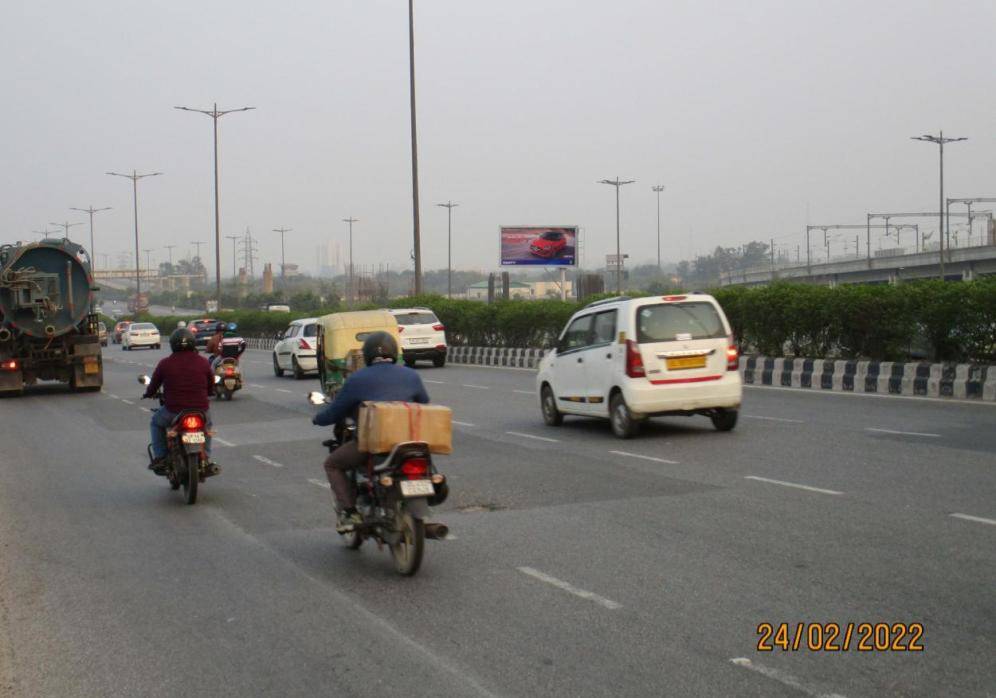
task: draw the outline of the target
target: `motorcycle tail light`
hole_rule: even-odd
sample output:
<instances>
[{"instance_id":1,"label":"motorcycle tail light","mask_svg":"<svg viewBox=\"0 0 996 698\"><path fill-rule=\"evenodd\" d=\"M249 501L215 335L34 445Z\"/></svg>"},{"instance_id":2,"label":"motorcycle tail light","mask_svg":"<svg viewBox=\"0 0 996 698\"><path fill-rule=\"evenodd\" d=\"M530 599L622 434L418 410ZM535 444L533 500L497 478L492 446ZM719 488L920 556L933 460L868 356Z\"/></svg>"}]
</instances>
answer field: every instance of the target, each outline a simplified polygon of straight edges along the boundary
<instances>
[{"instance_id":1,"label":"motorcycle tail light","mask_svg":"<svg viewBox=\"0 0 996 698\"><path fill-rule=\"evenodd\" d=\"M232 367L226 367L225 370L225 375L228 376L234 376L236 370Z\"/></svg>"},{"instance_id":2,"label":"motorcycle tail light","mask_svg":"<svg viewBox=\"0 0 996 698\"><path fill-rule=\"evenodd\" d=\"M198 415L187 415L182 419L181 426L185 431L193 431L202 430L204 426L204 421L202 417Z\"/></svg>"},{"instance_id":3,"label":"motorcycle tail light","mask_svg":"<svg viewBox=\"0 0 996 698\"><path fill-rule=\"evenodd\" d=\"M639 347L635 341L631 340L626 340L626 375L630 377L645 377L646 373Z\"/></svg>"},{"instance_id":4,"label":"motorcycle tail light","mask_svg":"<svg viewBox=\"0 0 996 698\"><path fill-rule=\"evenodd\" d=\"M411 458L404 461L401 467L401 473L409 479L425 478L428 475L429 463L427 459L423 458Z\"/></svg>"}]
</instances>

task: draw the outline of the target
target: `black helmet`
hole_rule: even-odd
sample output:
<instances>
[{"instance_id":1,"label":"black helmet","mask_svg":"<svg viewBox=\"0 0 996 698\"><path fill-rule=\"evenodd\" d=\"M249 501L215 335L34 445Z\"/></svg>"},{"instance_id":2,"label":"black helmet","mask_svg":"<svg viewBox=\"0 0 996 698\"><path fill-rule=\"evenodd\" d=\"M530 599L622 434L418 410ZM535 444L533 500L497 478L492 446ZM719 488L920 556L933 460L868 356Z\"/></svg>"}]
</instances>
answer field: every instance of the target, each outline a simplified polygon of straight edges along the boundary
<instances>
[{"instance_id":1,"label":"black helmet","mask_svg":"<svg viewBox=\"0 0 996 698\"><path fill-rule=\"evenodd\" d=\"M383 331L379 331L368 335L364 341L362 350L365 362L367 366L372 365L376 359L386 359L393 363L397 363L398 353L398 346L396 340L390 333Z\"/></svg>"},{"instance_id":2,"label":"black helmet","mask_svg":"<svg viewBox=\"0 0 996 698\"><path fill-rule=\"evenodd\" d=\"M178 328L171 334L169 342L172 352L186 351L192 351L196 350L196 342L194 334L188 329L184 328Z\"/></svg>"},{"instance_id":3,"label":"black helmet","mask_svg":"<svg viewBox=\"0 0 996 698\"><path fill-rule=\"evenodd\" d=\"M218 332L225 332L227 328L227 324L224 322L218 322L215 327L215 331Z\"/></svg>"}]
</instances>

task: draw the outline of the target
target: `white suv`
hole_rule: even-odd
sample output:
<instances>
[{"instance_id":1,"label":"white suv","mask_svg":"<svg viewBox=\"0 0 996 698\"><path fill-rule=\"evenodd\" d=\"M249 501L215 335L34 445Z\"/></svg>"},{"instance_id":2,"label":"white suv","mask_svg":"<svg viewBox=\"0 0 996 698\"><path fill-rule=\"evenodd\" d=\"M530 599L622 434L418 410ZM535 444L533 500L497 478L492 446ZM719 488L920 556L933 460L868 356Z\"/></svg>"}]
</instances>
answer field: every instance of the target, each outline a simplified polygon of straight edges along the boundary
<instances>
[{"instance_id":1,"label":"white suv","mask_svg":"<svg viewBox=\"0 0 996 698\"><path fill-rule=\"evenodd\" d=\"M429 308L411 308L409 309L390 309L389 311L398 322L400 335L402 356L406 365L412 367L418 359L432 360L435 367L444 367L447 354L447 347L444 326Z\"/></svg>"},{"instance_id":2,"label":"white suv","mask_svg":"<svg viewBox=\"0 0 996 698\"><path fill-rule=\"evenodd\" d=\"M609 418L615 436L627 439L635 434L641 422L652 416L703 414L709 416L717 430L728 431L735 427L742 396L742 386L738 368L738 354L728 322L718 302L711 295L695 294L636 298L614 298L590 304L571 317L556 346L541 361L536 383L545 423L551 426L560 426L564 414Z\"/></svg>"},{"instance_id":3,"label":"white suv","mask_svg":"<svg viewBox=\"0 0 996 698\"><path fill-rule=\"evenodd\" d=\"M306 372L314 372L318 370L316 354L318 343L318 318L306 318L292 321L279 338L273 350L273 369L276 376L282 376L286 370L290 370L296 379L303 379Z\"/></svg>"}]
</instances>

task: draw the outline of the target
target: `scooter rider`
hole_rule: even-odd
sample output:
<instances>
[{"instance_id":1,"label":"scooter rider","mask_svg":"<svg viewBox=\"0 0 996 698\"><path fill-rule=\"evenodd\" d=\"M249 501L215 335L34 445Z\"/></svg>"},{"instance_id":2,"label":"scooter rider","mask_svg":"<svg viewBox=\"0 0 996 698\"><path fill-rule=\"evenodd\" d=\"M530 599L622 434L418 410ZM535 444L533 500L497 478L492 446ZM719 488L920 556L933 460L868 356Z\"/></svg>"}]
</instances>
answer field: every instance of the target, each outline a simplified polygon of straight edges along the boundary
<instances>
[{"instance_id":1,"label":"scooter rider","mask_svg":"<svg viewBox=\"0 0 996 698\"><path fill-rule=\"evenodd\" d=\"M396 401L429 403L429 396L418 373L411 368L397 365L398 346L394 337L386 332L375 332L365 339L362 350L366 366L349 377L331 404L322 409L311 421L318 426L332 426L350 416L356 420L360 403L367 401ZM337 531L343 533L351 531L362 519L355 506L355 494L345 473L363 466L370 455L360 451L356 439L339 446L326 460L324 466L334 497L338 513Z\"/></svg>"},{"instance_id":2,"label":"scooter rider","mask_svg":"<svg viewBox=\"0 0 996 698\"><path fill-rule=\"evenodd\" d=\"M184 327L171 333L169 342L172 353L157 364L143 398L152 398L162 387L164 404L153 412L150 425L153 461L148 467L157 474L164 474L167 451L165 431L180 412L187 409L201 410L205 415L207 431L205 450L210 461L211 450L209 396L214 390L214 377L207 360L197 353L194 334ZM213 476L221 470L212 461L207 472Z\"/></svg>"}]
</instances>

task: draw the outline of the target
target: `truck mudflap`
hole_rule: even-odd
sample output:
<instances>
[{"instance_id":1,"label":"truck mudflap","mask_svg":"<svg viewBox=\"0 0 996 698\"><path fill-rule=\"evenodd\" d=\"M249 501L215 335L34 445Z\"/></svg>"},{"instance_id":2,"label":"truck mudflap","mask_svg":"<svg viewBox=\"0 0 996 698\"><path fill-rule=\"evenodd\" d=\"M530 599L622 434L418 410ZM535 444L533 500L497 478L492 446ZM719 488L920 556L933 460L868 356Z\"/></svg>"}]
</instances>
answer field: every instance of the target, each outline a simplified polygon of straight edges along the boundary
<instances>
[{"instance_id":1,"label":"truck mudflap","mask_svg":"<svg viewBox=\"0 0 996 698\"><path fill-rule=\"evenodd\" d=\"M10 370L0 370L0 393L4 393L15 392L19 393L23 390L24 386L23 373L20 369Z\"/></svg>"},{"instance_id":2,"label":"truck mudflap","mask_svg":"<svg viewBox=\"0 0 996 698\"><path fill-rule=\"evenodd\" d=\"M101 358L99 354L95 356L90 356L78 357L74 362L70 384L73 389L80 390L96 390L102 387L103 379Z\"/></svg>"}]
</instances>

